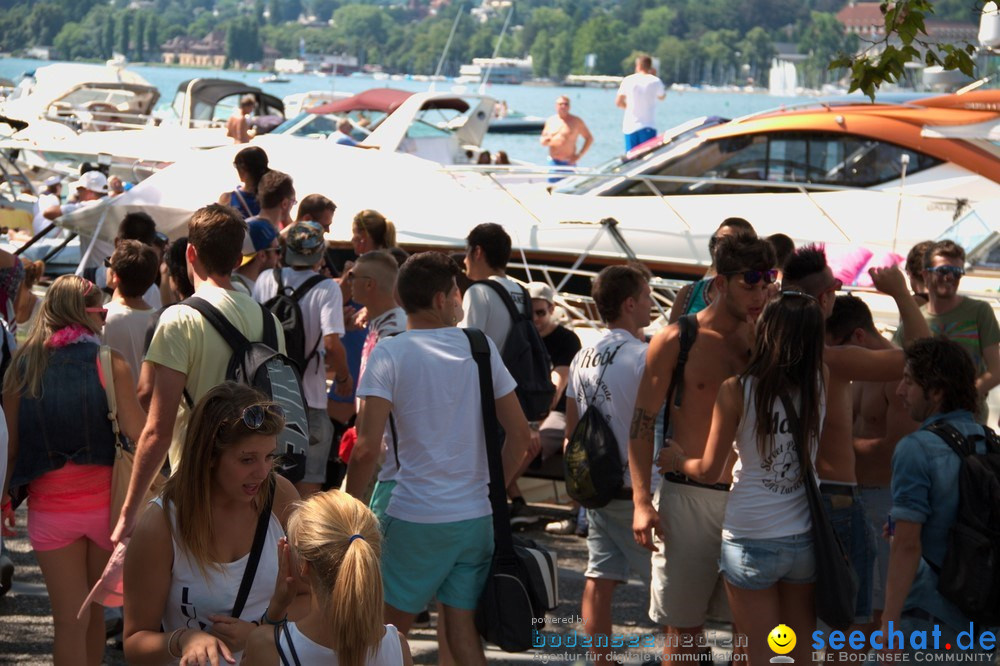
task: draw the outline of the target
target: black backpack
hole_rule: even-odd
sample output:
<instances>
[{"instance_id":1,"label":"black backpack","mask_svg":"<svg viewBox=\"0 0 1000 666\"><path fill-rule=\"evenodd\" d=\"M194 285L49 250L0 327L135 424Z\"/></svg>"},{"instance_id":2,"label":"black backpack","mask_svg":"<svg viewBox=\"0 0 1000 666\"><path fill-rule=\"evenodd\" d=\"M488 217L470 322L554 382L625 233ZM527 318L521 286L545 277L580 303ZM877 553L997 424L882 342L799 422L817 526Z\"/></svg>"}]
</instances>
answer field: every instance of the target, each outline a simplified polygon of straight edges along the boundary
<instances>
[{"instance_id":1,"label":"black backpack","mask_svg":"<svg viewBox=\"0 0 1000 666\"><path fill-rule=\"evenodd\" d=\"M287 357L297 364L300 373L305 373L307 366L316 354L324 336L320 335L310 351L306 352L306 336L304 320L300 302L309 290L327 278L320 275L315 275L309 278L295 290L283 284L282 268L274 268L273 272L277 287L277 294L263 304L278 319L284 332Z\"/></svg>"},{"instance_id":2,"label":"black backpack","mask_svg":"<svg viewBox=\"0 0 1000 666\"><path fill-rule=\"evenodd\" d=\"M300 374L293 361L278 351L277 328L269 310L260 305L263 321L263 341L251 342L212 305L204 299L194 296L181 302L200 313L223 338L232 350L225 378L229 380L255 387L281 406L285 415L285 428L278 436L278 451L281 458L278 471L292 482L300 481L304 477L306 454L309 444L308 421Z\"/></svg>"},{"instance_id":3,"label":"black backpack","mask_svg":"<svg viewBox=\"0 0 1000 666\"><path fill-rule=\"evenodd\" d=\"M564 471L567 493L584 507L590 509L602 508L618 495L624 485L624 467L615 436L605 417L595 405L596 399L600 393L603 377L612 360L624 343L612 351L601 369L594 387L594 395L570 436L564 454Z\"/></svg>"},{"instance_id":4,"label":"black backpack","mask_svg":"<svg viewBox=\"0 0 1000 666\"><path fill-rule=\"evenodd\" d=\"M984 434L966 438L953 425L940 421L930 425L925 429L941 437L962 460L959 473L959 505L955 521L950 530L945 558L940 568L924 559L939 576L938 591L977 624L987 627L1000 625L1000 439L990 428L983 426ZM986 453L980 454L975 451L975 442L981 439L985 441Z\"/></svg>"},{"instance_id":5,"label":"black backpack","mask_svg":"<svg viewBox=\"0 0 1000 666\"><path fill-rule=\"evenodd\" d=\"M498 281L487 279L474 283L485 285L496 292L507 308L512 323L501 353L501 358L517 384L516 393L527 421L540 421L549 413L555 391L551 378L551 362L543 341L534 325L531 314L531 300L526 289L520 287L524 294L525 309L519 313L510 292Z\"/></svg>"}]
</instances>

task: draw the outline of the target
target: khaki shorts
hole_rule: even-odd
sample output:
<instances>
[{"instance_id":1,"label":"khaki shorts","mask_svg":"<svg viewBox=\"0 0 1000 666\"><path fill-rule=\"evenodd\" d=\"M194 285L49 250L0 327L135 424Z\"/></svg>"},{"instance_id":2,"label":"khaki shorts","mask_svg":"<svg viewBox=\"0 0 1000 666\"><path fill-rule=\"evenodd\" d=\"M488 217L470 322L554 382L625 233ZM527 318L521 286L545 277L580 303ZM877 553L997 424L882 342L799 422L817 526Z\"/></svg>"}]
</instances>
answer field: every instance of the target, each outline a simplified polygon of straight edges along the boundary
<instances>
[{"instance_id":1,"label":"khaki shorts","mask_svg":"<svg viewBox=\"0 0 1000 666\"><path fill-rule=\"evenodd\" d=\"M691 628L703 625L708 618L727 622L731 619L719 565L722 537L722 526L729 492L663 481L659 491L659 514L664 530L664 540L655 539L657 550L652 557L652 576L650 618L659 625L681 628Z\"/></svg>"}]
</instances>

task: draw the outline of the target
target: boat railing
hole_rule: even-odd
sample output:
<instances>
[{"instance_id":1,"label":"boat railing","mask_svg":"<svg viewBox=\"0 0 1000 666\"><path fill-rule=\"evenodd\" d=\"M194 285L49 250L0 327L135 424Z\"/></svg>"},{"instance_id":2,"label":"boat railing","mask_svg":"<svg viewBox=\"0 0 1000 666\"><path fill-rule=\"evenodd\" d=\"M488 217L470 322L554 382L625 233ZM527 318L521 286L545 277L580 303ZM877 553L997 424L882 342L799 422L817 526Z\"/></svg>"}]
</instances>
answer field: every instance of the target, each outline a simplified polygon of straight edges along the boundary
<instances>
[{"instance_id":1,"label":"boat railing","mask_svg":"<svg viewBox=\"0 0 1000 666\"><path fill-rule=\"evenodd\" d=\"M801 194L829 221L848 242L852 240L829 212L812 195L816 193L835 192L864 193L892 197L898 201L913 200L933 204L954 206L953 219L957 219L971 202L960 198L903 191L902 186L879 189L805 182L777 181L715 177L698 177L667 175L629 175L607 173L575 167L545 167L522 165L451 165L442 167L443 172L456 176L466 173L480 173L510 196L541 224L540 219L521 200L511 186L534 182L533 176L546 176L581 177L643 183L651 195L657 197L690 231L693 227L681 212L669 202L672 197L692 196L697 193L678 194L661 191L656 187L656 183L725 185L743 188L754 188L762 191L778 189ZM470 190L473 184L460 178L454 179Z\"/></svg>"}]
</instances>

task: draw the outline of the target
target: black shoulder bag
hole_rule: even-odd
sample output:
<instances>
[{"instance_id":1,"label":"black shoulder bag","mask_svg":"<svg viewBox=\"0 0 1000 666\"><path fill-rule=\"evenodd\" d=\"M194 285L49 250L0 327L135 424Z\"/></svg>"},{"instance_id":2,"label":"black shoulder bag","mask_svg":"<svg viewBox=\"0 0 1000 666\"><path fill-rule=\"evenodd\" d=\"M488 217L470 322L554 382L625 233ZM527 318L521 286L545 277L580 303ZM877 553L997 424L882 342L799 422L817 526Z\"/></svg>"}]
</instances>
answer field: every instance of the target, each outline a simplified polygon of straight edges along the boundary
<instances>
[{"instance_id":1,"label":"black shoulder bag","mask_svg":"<svg viewBox=\"0 0 1000 666\"><path fill-rule=\"evenodd\" d=\"M810 511L816 576L815 591L816 616L833 629L845 630L854 621L858 587L858 578L838 537L823 504L809 454L801 437L802 433L798 416L791 399L786 392L782 392L780 398L789 423L803 473L803 481Z\"/></svg>"},{"instance_id":2,"label":"black shoulder bag","mask_svg":"<svg viewBox=\"0 0 1000 666\"><path fill-rule=\"evenodd\" d=\"M272 511L276 482L272 476L270 483L271 488L268 498L259 516L255 532L254 539L235 603L231 612L232 617L239 618L245 606L252 587L268 530L268 526Z\"/></svg>"},{"instance_id":3,"label":"black shoulder bag","mask_svg":"<svg viewBox=\"0 0 1000 666\"><path fill-rule=\"evenodd\" d=\"M490 481L489 488L494 534L494 552L488 578L478 602L475 618L477 629L482 637L507 652L523 652L533 647L533 630L542 625L546 611L556 607L558 600L558 585L556 559L549 551L527 540L515 544L511 531L506 498L498 423L496 415L489 347L485 334L477 329L462 329L469 339L478 370Z\"/></svg>"}]
</instances>

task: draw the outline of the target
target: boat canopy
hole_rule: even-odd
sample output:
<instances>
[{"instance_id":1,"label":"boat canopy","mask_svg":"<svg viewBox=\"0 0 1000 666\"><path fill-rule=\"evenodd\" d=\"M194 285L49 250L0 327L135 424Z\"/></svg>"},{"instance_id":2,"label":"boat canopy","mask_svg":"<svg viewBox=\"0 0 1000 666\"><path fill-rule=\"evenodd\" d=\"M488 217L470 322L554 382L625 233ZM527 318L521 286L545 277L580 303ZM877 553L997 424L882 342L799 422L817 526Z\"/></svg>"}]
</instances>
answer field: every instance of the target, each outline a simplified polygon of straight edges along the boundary
<instances>
[{"instance_id":1,"label":"boat canopy","mask_svg":"<svg viewBox=\"0 0 1000 666\"><path fill-rule=\"evenodd\" d=\"M216 105L224 99L249 94L254 96L257 102L257 115L284 115L284 104L280 98L264 93L261 89L242 82L228 79L206 78L197 78L182 82L178 87L173 106L183 120L191 120L204 121L213 119Z\"/></svg>"},{"instance_id":2,"label":"boat canopy","mask_svg":"<svg viewBox=\"0 0 1000 666\"><path fill-rule=\"evenodd\" d=\"M309 113L324 115L329 114L340 114L363 110L369 110L380 111L388 114L393 112L415 93L396 89L384 88L377 88L368 90L351 97L321 105L309 110ZM454 110L460 113L465 113L470 107L468 103L459 97L434 97L424 102L422 110L437 109L447 109Z\"/></svg>"}]
</instances>

